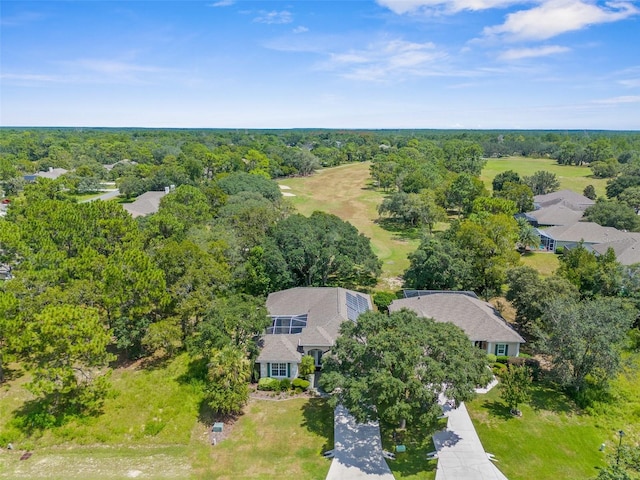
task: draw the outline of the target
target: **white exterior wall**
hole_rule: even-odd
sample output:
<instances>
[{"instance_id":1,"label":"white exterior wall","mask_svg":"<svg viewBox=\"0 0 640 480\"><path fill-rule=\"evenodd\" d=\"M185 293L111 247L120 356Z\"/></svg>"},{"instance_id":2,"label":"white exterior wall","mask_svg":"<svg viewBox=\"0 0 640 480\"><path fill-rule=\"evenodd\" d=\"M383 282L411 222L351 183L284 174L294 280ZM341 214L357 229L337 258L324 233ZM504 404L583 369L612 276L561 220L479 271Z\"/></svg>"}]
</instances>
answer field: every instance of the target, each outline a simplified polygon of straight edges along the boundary
<instances>
[{"instance_id":1,"label":"white exterior wall","mask_svg":"<svg viewBox=\"0 0 640 480\"><path fill-rule=\"evenodd\" d=\"M505 342L487 342L487 353L495 354L496 343L504 344L508 345L508 356L517 357L519 356L519 350L520 344L516 342L515 343Z\"/></svg>"},{"instance_id":2,"label":"white exterior wall","mask_svg":"<svg viewBox=\"0 0 640 480\"><path fill-rule=\"evenodd\" d=\"M298 375L298 369L299 365L296 363L289 363L289 367L290 375L288 378L295 379ZM269 363L265 362L260 364L260 378L264 378L269 376L268 373L268 364ZM285 378L283 377L275 377L278 378ZM284 363L283 361L279 363Z\"/></svg>"}]
</instances>

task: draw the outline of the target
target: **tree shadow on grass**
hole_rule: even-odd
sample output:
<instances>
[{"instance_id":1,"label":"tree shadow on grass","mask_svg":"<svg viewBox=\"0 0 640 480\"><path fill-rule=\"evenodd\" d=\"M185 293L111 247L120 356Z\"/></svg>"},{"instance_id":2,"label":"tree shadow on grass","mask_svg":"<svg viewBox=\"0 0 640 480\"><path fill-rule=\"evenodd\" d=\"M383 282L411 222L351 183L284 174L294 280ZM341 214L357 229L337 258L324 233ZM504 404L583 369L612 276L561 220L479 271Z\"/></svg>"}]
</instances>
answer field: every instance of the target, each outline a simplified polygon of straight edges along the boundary
<instances>
[{"instance_id":1,"label":"tree shadow on grass","mask_svg":"<svg viewBox=\"0 0 640 480\"><path fill-rule=\"evenodd\" d=\"M379 218L374 221L374 223L380 226L384 230L394 234L398 238L404 240L418 240L422 238L425 229L418 227L408 227L402 222L392 218Z\"/></svg>"},{"instance_id":2,"label":"tree shadow on grass","mask_svg":"<svg viewBox=\"0 0 640 480\"><path fill-rule=\"evenodd\" d=\"M426 472L432 472L436 470L437 466L437 460L432 460L428 459L427 455L436 450L433 440L433 434L437 431L446 428L446 420L443 422L435 422L429 426L417 428L413 426L403 430L396 430L388 426L383 426L381 429L383 448L388 451L395 453L395 460L388 460L387 463L395 477L401 478ZM404 445L406 449L404 452L395 452L396 445Z\"/></svg>"},{"instance_id":3,"label":"tree shadow on grass","mask_svg":"<svg viewBox=\"0 0 640 480\"><path fill-rule=\"evenodd\" d=\"M105 396L99 395L92 399L88 396L74 395L60 396L56 397L53 393L42 397L26 401L20 407L13 411L13 416L10 425L29 437L39 437L47 430L62 426L74 420L91 417L97 417L103 413L103 404Z\"/></svg>"},{"instance_id":4,"label":"tree shadow on grass","mask_svg":"<svg viewBox=\"0 0 640 480\"><path fill-rule=\"evenodd\" d=\"M566 395L551 385L547 384L541 384L531 390L531 400L528 404L535 410L545 410L560 413L568 413L576 410L576 408L572 401L566 397Z\"/></svg>"},{"instance_id":5,"label":"tree shadow on grass","mask_svg":"<svg viewBox=\"0 0 640 480\"><path fill-rule=\"evenodd\" d=\"M25 371L17 365L3 365L3 379L0 383L2 385L8 382L16 380L24 375Z\"/></svg>"},{"instance_id":6,"label":"tree shadow on grass","mask_svg":"<svg viewBox=\"0 0 640 480\"><path fill-rule=\"evenodd\" d=\"M510 408L502 402L498 401L490 401L485 403L481 406L489 412L491 416L505 420L515 418L510 412Z\"/></svg>"},{"instance_id":7,"label":"tree shadow on grass","mask_svg":"<svg viewBox=\"0 0 640 480\"><path fill-rule=\"evenodd\" d=\"M321 454L326 451L334 448L334 413L332 408L330 407L326 398L310 398L308 402L305 402L302 408L303 419L302 426L306 428L311 432L325 439Z\"/></svg>"}]
</instances>

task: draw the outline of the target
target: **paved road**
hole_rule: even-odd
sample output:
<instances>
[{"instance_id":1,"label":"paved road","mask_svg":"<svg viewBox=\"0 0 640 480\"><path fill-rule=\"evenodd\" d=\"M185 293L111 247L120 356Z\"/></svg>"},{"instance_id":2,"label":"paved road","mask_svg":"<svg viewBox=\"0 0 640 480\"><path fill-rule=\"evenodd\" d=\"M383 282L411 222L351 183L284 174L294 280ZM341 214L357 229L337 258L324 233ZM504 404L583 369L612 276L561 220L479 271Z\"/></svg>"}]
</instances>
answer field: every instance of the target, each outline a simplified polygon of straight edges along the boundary
<instances>
[{"instance_id":1,"label":"paved road","mask_svg":"<svg viewBox=\"0 0 640 480\"><path fill-rule=\"evenodd\" d=\"M334 458L325 480L395 480L383 456L380 430L377 422L370 422L366 424L358 424L344 407L338 406L335 411L334 424Z\"/></svg>"},{"instance_id":2,"label":"paved road","mask_svg":"<svg viewBox=\"0 0 640 480\"><path fill-rule=\"evenodd\" d=\"M84 203L93 201L97 200L101 200L105 201L116 197L120 194L119 189L114 189L116 190L111 190L100 195L101 196L91 198L89 199L83 200L78 203Z\"/></svg>"},{"instance_id":3,"label":"paved road","mask_svg":"<svg viewBox=\"0 0 640 480\"><path fill-rule=\"evenodd\" d=\"M437 450L438 463L436 473L436 480L508 480L490 460L482 445L469 416L466 406L462 403L458 408L453 409L444 407L445 415L449 418L446 430L438 432L433 435L433 440Z\"/></svg>"}]
</instances>

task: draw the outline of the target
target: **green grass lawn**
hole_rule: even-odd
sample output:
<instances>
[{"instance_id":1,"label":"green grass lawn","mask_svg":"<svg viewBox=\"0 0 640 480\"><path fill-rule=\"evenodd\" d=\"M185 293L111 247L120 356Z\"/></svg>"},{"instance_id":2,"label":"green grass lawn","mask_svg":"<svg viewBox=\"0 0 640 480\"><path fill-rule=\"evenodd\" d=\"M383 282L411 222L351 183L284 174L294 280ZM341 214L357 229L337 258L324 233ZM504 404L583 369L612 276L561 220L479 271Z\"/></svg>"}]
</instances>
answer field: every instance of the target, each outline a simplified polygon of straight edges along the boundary
<instances>
[{"instance_id":1,"label":"green grass lawn","mask_svg":"<svg viewBox=\"0 0 640 480\"><path fill-rule=\"evenodd\" d=\"M534 158L520 157L506 157L496 159L489 159L481 174L481 178L487 187L491 190L491 183L493 179L497 174L510 170L517 172L522 177L531 175L537 171L542 170L548 171L556 174L560 184L560 189L569 189L581 194L587 185L593 185L598 196L604 196L607 179L600 179L593 177L590 168L586 166L566 166L558 165L556 160L543 158L538 159Z\"/></svg>"},{"instance_id":2,"label":"green grass lawn","mask_svg":"<svg viewBox=\"0 0 640 480\"><path fill-rule=\"evenodd\" d=\"M532 267L538 271L543 276L550 276L556 271L560 264L558 255L548 252L528 252L521 256L520 259L523 265Z\"/></svg>"},{"instance_id":3,"label":"green grass lawn","mask_svg":"<svg viewBox=\"0 0 640 480\"><path fill-rule=\"evenodd\" d=\"M145 478L217 478L252 478L259 479L282 478L317 479L325 477L330 463L320 455L325 450L333 447L333 419L331 410L322 399L299 398L283 401L251 400L244 413L228 431L228 437L214 447L209 444L208 430L212 421L210 412L201 406L200 388L189 380L187 357L183 355L165 365L157 365L143 370L134 366L114 371L112 381L115 394L106 400L103 415L78 420L29 436L17 427L12 419L22 406L33 397L22 387L27 380L26 376L13 379L0 388L0 436L14 444L14 451L0 450L0 478L52 479L123 479L138 475ZM20 461L19 457L27 450L34 454L28 461Z\"/></svg>"},{"instance_id":4,"label":"green grass lawn","mask_svg":"<svg viewBox=\"0 0 640 480\"><path fill-rule=\"evenodd\" d=\"M597 476L597 468L604 465L606 454L614 452L617 444L617 431L621 429L627 433L627 442L637 442L640 436L640 354L626 356L627 368L619 377L612 381L611 396L606 403L598 403L585 411L580 411L564 394L544 384L537 384L534 389L533 398L529 405L522 405L523 417L512 417L501 399L497 388L467 403L467 407L486 451L494 454L499 461L498 466L510 480L523 480L588 479ZM601 452L598 447L605 443L605 451Z\"/></svg>"},{"instance_id":5,"label":"green grass lawn","mask_svg":"<svg viewBox=\"0 0 640 480\"><path fill-rule=\"evenodd\" d=\"M333 448L333 412L324 399L306 399L302 398L282 401L252 400L246 409L246 413L235 424L229 438L211 449L210 458L205 461L206 466L198 470L201 478L232 479L262 479L287 478L304 480L325 479L330 466L330 461L321 456L323 452Z\"/></svg>"}]
</instances>

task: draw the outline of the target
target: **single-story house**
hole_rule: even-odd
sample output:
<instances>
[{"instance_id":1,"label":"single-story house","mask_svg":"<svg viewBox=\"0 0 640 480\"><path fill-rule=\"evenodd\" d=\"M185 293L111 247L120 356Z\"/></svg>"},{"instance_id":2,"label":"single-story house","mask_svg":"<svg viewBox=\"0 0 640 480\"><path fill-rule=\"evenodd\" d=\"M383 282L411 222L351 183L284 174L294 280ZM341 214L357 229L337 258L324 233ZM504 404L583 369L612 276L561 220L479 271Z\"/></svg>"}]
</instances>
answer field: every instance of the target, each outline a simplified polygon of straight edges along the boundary
<instances>
[{"instance_id":1,"label":"single-story house","mask_svg":"<svg viewBox=\"0 0 640 480\"><path fill-rule=\"evenodd\" d=\"M580 221L584 215L584 211L579 210L575 210L570 207L563 204L555 204L550 206L541 208L536 210L520 214L516 214L516 217L523 217L534 227L548 226L571 225Z\"/></svg>"},{"instance_id":2,"label":"single-story house","mask_svg":"<svg viewBox=\"0 0 640 480\"><path fill-rule=\"evenodd\" d=\"M591 249L594 245L620 241L629 238L629 233L621 231L612 227L604 227L596 223L590 222L578 222L572 225L555 226L543 230L539 229L537 231L540 237L541 246L554 253L558 247L572 248L576 246L581 242L587 247Z\"/></svg>"},{"instance_id":3,"label":"single-story house","mask_svg":"<svg viewBox=\"0 0 640 480\"><path fill-rule=\"evenodd\" d=\"M488 353L498 355L519 356L520 347L525 341L502 317L489 303L480 300L475 293L468 291L440 291L418 290L404 290L405 298L394 300L389 307L390 312L406 309L414 311L418 316L431 318L438 322L449 322L461 328L467 335L472 343L477 347Z\"/></svg>"},{"instance_id":4,"label":"single-story house","mask_svg":"<svg viewBox=\"0 0 640 480\"><path fill-rule=\"evenodd\" d=\"M542 195L538 195L534 197L534 204L535 210L528 212L516 215L516 217L524 217L533 227L548 226L571 225L578 222L582 219L585 209L596 203L592 200L571 190L562 190L553 193Z\"/></svg>"},{"instance_id":5,"label":"single-story house","mask_svg":"<svg viewBox=\"0 0 640 480\"><path fill-rule=\"evenodd\" d=\"M594 205L595 201L590 199L587 197L571 190L566 189L547 194L534 196L534 205L536 209L545 208L554 205L560 204L577 211L584 211L590 206Z\"/></svg>"},{"instance_id":6,"label":"single-story house","mask_svg":"<svg viewBox=\"0 0 640 480\"><path fill-rule=\"evenodd\" d=\"M298 287L272 293L267 298L266 307L272 323L260 340L261 351L255 362L259 365L261 377L294 378L298 376L298 368L303 355L311 355L315 360L316 369L320 369L322 356L332 348L339 334L340 325L346 321L356 321L360 314L372 309L372 303L369 295L342 288L320 287Z\"/></svg>"},{"instance_id":7,"label":"single-story house","mask_svg":"<svg viewBox=\"0 0 640 480\"><path fill-rule=\"evenodd\" d=\"M132 215L133 218L149 215L158 212L160 204L160 200L168 193L168 188L163 191L149 191L137 197L134 202L123 204L123 208Z\"/></svg>"},{"instance_id":8,"label":"single-story house","mask_svg":"<svg viewBox=\"0 0 640 480\"><path fill-rule=\"evenodd\" d=\"M69 170L62 168L57 168L49 167L48 171L42 171L35 174L30 174L22 176L26 181L31 183L35 182L38 177L42 178L46 178L54 180L65 174L69 172Z\"/></svg>"}]
</instances>

